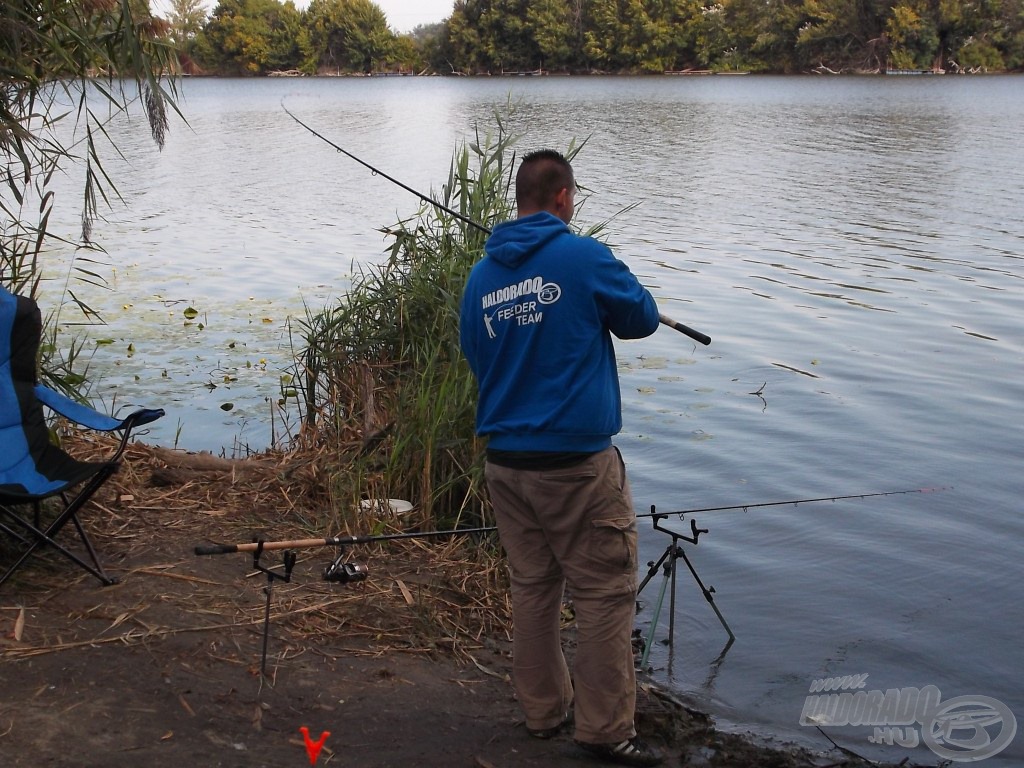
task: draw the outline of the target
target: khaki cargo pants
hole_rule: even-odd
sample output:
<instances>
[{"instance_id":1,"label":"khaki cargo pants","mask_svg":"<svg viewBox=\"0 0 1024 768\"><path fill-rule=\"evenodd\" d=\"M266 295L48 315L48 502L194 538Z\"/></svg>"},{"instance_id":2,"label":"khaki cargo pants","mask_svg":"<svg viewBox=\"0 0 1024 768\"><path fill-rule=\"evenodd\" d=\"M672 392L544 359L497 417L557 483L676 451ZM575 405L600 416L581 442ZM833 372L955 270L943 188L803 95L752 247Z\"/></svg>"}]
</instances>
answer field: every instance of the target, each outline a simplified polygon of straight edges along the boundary
<instances>
[{"instance_id":1,"label":"khaki cargo pants","mask_svg":"<svg viewBox=\"0 0 1024 768\"><path fill-rule=\"evenodd\" d=\"M489 463L484 470L501 540L510 568L513 615L513 681L529 729L542 729L559 725L575 698L575 739L593 743L617 742L634 736L635 678L631 641L637 584L637 526L625 470L619 451L612 447L572 467L554 470L516 470ZM575 607L579 638L571 677L560 644L559 627L563 592L566 585Z\"/></svg>"}]
</instances>

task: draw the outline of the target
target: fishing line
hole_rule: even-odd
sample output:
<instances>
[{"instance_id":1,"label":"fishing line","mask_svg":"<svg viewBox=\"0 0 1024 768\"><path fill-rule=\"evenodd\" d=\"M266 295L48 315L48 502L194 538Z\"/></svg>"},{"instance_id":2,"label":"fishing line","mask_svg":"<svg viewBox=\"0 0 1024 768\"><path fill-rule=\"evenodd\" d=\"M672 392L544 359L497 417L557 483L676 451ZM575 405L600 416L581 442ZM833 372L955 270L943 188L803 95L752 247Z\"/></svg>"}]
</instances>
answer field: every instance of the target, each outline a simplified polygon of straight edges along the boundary
<instances>
[{"instance_id":1,"label":"fishing line","mask_svg":"<svg viewBox=\"0 0 1024 768\"><path fill-rule=\"evenodd\" d=\"M294 121L313 135L333 148L371 171L374 175L378 175L405 190L418 198L421 202L429 204L443 211L487 235L491 235L491 229L457 212L429 196L414 189L348 151L324 136L308 125L291 112L284 104L282 99L281 107ZM677 331L706 346L711 343L711 337L663 314L659 314L659 322Z\"/></svg>"}]
</instances>

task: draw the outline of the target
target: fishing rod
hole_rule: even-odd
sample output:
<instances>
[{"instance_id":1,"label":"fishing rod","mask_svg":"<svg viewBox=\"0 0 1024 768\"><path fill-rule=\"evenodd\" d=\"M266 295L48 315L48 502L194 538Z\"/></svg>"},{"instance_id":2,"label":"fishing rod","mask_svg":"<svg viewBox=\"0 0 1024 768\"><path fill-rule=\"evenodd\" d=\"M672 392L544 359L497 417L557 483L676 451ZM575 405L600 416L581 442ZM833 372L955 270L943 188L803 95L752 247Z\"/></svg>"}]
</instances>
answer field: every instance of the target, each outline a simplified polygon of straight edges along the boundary
<instances>
[{"instance_id":1,"label":"fishing rod","mask_svg":"<svg viewBox=\"0 0 1024 768\"><path fill-rule=\"evenodd\" d=\"M345 548L352 545L400 540L488 533L496 530L496 526L420 532L409 532L393 534L344 536L273 541L258 539L250 543L234 544L205 544L195 546L194 553L199 556L252 552L256 569L268 572L258 564L261 556L266 551L284 550L285 580L289 578L296 559L293 550L316 547L337 547L340 553L322 574L325 581L343 583L366 580L368 573L366 566L345 560L346 555Z\"/></svg>"},{"instance_id":2,"label":"fishing rod","mask_svg":"<svg viewBox=\"0 0 1024 768\"><path fill-rule=\"evenodd\" d=\"M339 547L388 541L490 533L496 530L496 526L420 532L409 532L393 534L344 536L273 541L258 540L249 543L231 544L202 544L194 547L194 553L199 556L321 547ZM655 512L636 514L637 519L648 518L662 519L666 517L691 515L699 513L728 511L825 502L935 492L949 490L951 487L922 488L883 492L875 492L800 499L699 508L666 512Z\"/></svg>"},{"instance_id":3,"label":"fishing rod","mask_svg":"<svg viewBox=\"0 0 1024 768\"><path fill-rule=\"evenodd\" d=\"M301 539L282 541L264 541L258 540L250 543L234 544L219 544L197 545L194 549L195 554L200 556L250 552L332 546L336 547L396 540L486 533L496 530L494 526L473 528L377 535L364 535Z\"/></svg>"},{"instance_id":4,"label":"fishing rod","mask_svg":"<svg viewBox=\"0 0 1024 768\"><path fill-rule=\"evenodd\" d=\"M325 581L344 584L365 581L370 573L365 565L346 559L345 548L352 545L401 540L490 533L497 530L496 526L376 535L362 535L270 541L259 539L250 543L232 544L201 544L194 548L195 555L202 556L252 552L254 568L267 576L262 652L261 673L265 678L270 618L270 608L273 585L276 580L289 582L297 559L294 549L317 547L337 547L340 553L325 569L322 576ZM843 495L782 501L699 508L670 512L656 512L653 504L650 513L636 515L637 518L654 518L654 529L669 535L672 540L659 561L650 563L650 570L638 588L638 595L661 568L664 577L655 615L645 646L643 660L645 664L652 644L667 584L671 584L669 643L673 643L674 633L676 589L676 562L681 558L703 594L729 635L724 655L736 637L714 601L714 587L706 586L678 543L683 541L696 545L701 534L708 532L699 528L691 517L691 536L660 527L660 522L667 517L701 513L819 502L861 499L946 490L942 487ZM282 571L262 565L260 561L263 552L283 550Z\"/></svg>"},{"instance_id":5,"label":"fishing rod","mask_svg":"<svg viewBox=\"0 0 1024 768\"><path fill-rule=\"evenodd\" d=\"M441 203L435 199L414 189L348 151L318 132L300 119L289 110L282 101L281 106L285 113L301 126L313 135L333 148L366 168L374 174L382 177L417 197L422 202L434 206L487 235L491 234L491 229ZM711 344L711 337L663 314L659 314L659 322L677 331L706 346Z\"/></svg>"},{"instance_id":6,"label":"fishing rod","mask_svg":"<svg viewBox=\"0 0 1024 768\"><path fill-rule=\"evenodd\" d=\"M410 187L351 153L318 132L301 120L285 107L282 100L281 107L295 122L339 152L367 168L375 175L379 175L419 198L422 202L430 204L442 210L469 225L488 235L491 234L491 230L483 225L459 213L428 196Z\"/></svg>"},{"instance_id":7,"label":"fishing rod","mask_svg":"<svg viewBox=\"0 0 1024 768\"><path fill-rule=\"evenodd\" d=\"M670 512L658 512L652 504L650 513L636 515L637 518L652 518L654 530L668 535L671 539L660 559L648 563L649 570L638 586L638 597L660 570L663 575L660 591L655 603L654 614L644 646L641 664L645 668L653 642L665 596L666 587L670 585L668 646L672 647L674 643L676 609L677 561L682 560L702 594L716 615L729 638L719 658L727 652L736 638L714 599L715 588L705 584L679 542L697 545L701 535L709 532L707 528L698 528L695 518L690 517L690 535L661 526L662 521L671 516L677 516L681 521L685 516L699 513L749 509L820 502L881 497L947 490L943 487L842 495L770 502L699 508Z\"/></svg>"},{"instance_id":8,"label":"fishing rod","mask_svg":"<svg viewBox=\"0 0 1024 768\"><path fill-rule=\"evenodd\" d=\"M274 581L278 580L289 583L297 560L295 549L328 546L338 547L339 553L333 562L324 569L323 581L345 584L365 581L370 573L366 565L346 559L345 546L404 539L439 537L490 532L497 529L493 527L484 527L394 534L345 536L321 538L298 539L285 541L266 541L259 539L250 543L236 544L199 544L193 549L196 555L214 555L244 552L251 552L253 556L253 568L267 576L267 585L265 589L266 601L264 613L261 667L261 676L266 677L267 649L269 640L270 608ZM284 550L281 566L263 566L259 560L265 551Z\"/></svg>"},{"instance_id":9,"label":"fishing rod","mask_svg":"<svg viewBox=\"0 0 1024 768\"><path fill-rule=\"evenodd\" d=\"M638 514L636 518L663 518L669 516L678 516L681 520L684 515L701 513L740 510L745 511L749 509L823 502L832 502L844 500L861 499L920 493L929 493L950 490L953 486L911 489L885 492L877 492L802 499L768 502L701 508L667 512L654 512Z\"/></svg>"}]
</instances>

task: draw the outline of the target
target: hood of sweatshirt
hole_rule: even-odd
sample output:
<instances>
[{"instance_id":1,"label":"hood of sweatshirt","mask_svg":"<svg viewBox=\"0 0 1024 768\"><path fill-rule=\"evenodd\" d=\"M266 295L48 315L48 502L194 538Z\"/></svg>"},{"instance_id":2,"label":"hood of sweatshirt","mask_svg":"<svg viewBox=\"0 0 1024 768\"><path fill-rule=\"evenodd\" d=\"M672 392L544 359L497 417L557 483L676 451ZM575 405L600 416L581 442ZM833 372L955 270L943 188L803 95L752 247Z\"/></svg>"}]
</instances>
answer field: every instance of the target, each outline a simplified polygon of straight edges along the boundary
<instances>
[{"instance_id":1,"label":"hood of sweatshirt","mask_svg":"<svg viewBox=\"0 0 1024 768\"><path fill-rule=\"evenodd\" d=\"M498 224L485 244L485 253L500 263L511 268L516 268L525 262L541 247L555 237L569 231L568 226L557 217L550 213L543 211L531 215Z\"/></svg>"}]
</instances>

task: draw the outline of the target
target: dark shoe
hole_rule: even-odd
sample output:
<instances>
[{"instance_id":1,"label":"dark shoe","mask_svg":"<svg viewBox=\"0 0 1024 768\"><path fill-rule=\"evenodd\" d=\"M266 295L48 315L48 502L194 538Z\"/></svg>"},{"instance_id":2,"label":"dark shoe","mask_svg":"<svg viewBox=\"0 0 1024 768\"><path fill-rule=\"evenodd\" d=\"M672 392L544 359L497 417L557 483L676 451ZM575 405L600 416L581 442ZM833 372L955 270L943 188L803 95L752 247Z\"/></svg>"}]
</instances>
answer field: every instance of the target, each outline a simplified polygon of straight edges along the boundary
<instances>
[{"instance_id":1,"label":"dark shoe","mask_svg":"<svg viewBox=\"0 0 1024 768\"><path fill-rule=\"evenodd\" d=\"M590 754L601 759L623 765L643 767L648 766L656 766L662 763L664 758L660 751L646 744L638 737L634 737L616 744L596 744L576 741L577 745Z\"/></svg>"},{"instance_id":2,"label":"dark shoe","mask_svg":"<svg viewBox=\"0 0 1024 768\"><path fill-rule=\"evenodd\" d=\"M532 729L527 726L527 731L532 737L544 740L548 740L554 737L563 731L572 721L572 713L570 712L565 714L563 721L552 727L541 729Z\"/></svg>"}]
</instances>

